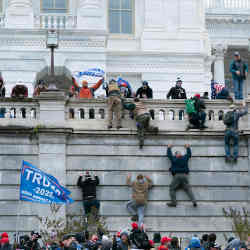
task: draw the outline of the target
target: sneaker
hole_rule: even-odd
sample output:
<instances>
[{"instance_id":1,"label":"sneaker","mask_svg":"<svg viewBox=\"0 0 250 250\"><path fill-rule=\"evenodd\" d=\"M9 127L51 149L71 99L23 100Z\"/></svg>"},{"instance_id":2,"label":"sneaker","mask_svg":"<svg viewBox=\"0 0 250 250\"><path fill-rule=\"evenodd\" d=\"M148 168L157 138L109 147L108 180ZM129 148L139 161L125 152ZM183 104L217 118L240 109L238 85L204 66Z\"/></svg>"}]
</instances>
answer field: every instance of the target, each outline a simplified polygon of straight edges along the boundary
<instances>
[{"instance_id":1,"label":"sneaker","mask_svg":"<svg viewBox=\"0 0 250 250\"><path fill-rule=\"evenodd\" d=\"M232 160L233 163L237 163L238 158L236 157L235 156Z\"/></svg>"},{"instance_id":2,"label":"sneaker","mask_svg":"<svg viewBox=\"0 0 250 250\"><path fill-rule=\"evenodd\" d=\"M195 202L193 202L193 207L197 207L197 203Z\"/></svg>"},{"instance_id":3,"label":"sneaker","mask_svg":"<svg viewBox=\"0 0 250 250\"><path fill-rule=\"evenodd\" d=\"M176 207L178 205L176 203L170 202L172 203L167 203L167 206L170 207Z\"/></svg>"}]
</instances>

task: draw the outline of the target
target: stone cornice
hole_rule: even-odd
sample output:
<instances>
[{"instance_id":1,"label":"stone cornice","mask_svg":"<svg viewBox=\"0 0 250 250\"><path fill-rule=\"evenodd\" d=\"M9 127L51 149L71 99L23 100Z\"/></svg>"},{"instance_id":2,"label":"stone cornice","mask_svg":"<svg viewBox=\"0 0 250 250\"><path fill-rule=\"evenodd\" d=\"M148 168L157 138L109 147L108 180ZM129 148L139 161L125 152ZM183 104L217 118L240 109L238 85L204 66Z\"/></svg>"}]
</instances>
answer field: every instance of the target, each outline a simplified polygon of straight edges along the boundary
<instances>
[{"instance_id":1,"label":"stone cornice","mask_svg":"<svg viewBox=\"0 0 250 250\"><path fill-rule=\"evenodd\" d=\"M209 23L214 24L224 23L229 24L249 24L250 22L250 15L242 15L238 14L234 15L227 14L229 15L223 14L225 15L216 14L212 14L214 15L207 15L206 18L206 23L209 24Z\"/></svg>"}]
</instances>

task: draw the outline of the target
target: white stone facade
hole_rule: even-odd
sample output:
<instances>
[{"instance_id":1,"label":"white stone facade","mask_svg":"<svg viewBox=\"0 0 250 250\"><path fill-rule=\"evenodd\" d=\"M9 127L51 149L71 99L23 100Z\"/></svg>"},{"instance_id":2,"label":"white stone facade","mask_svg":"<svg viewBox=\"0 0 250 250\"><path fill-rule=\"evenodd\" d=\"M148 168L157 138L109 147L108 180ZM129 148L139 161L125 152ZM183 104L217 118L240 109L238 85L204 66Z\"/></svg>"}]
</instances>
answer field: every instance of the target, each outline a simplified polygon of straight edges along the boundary
<instances>
[{"instance_id":1,"label":"white stone facade","mask_svg":"<svg viewBox=\"0 0 250 250\"><path fill-rule=\"evenodd\" d=\"M100 67L107 72L107 77L122 76L130 81L135 91L140 85L141 80L148 80L154 91L154 98L165 98L167 92L174 83L177 77L182 77L184 85L189 95L199 92L210 91L210 82L212 78L211 65L214 59L217 67L214 77L220 81L224 81L223 54L228 46L238 46L247 48L249 30L246 26L250 20L250 6L236 5L228 6L223 4L224 0L213 1L209 0L133 0L134 32L128 35L122 34L110 34L108 26L109 14L109 0L68 0L68 12L64 14L44 14L40 9L42 4L37 0L2 0L2 15L0 19L1 30L0 37L0 70L8 88L8 95L12 87L18 81L25 82L29 87L29 95L31 96L38 72L50 64L50 54L46 46L46 28L56 27L60 29L60 45L55 54L55 66L64 66L72 72L85 70L92 67ZM212 58L211 54L211 43L216 53ZM237 27L235 33L229 30L231 26Z\"/></svg>"}]
</instances>

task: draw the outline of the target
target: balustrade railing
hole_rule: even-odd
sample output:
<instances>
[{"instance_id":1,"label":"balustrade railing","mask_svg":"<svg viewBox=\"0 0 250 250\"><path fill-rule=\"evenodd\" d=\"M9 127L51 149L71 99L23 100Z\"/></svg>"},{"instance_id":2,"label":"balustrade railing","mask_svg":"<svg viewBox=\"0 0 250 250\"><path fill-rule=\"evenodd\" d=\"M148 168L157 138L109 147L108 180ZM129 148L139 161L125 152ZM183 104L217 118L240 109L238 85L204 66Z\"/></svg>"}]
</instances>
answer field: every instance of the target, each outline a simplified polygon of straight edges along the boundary
<instances>
[{"instance_id":1,"label":"balustrade railing","mask_svg":"<svg viewBox=\"0 0 250 250\"><path fill-rule=\"evenodd\" d=\"M36 27L46 29L68 29L75 28L76 26L77 18L75 17L76 16L64 14L66 15L60 14L40 14L40 16L37 16L35 19L35 23Z\"/></svg>"},{"instance_id":2,"label":"balustrade railing","mask_svg":"<svg viewBox=\"0 0 250 250\"><path fill-rule=\"evenodd\" d=\"M207 9L220 9L233 10L238 9L243 10L250 9L250 0L206 0L206 5Z\"/></svg>"},{"instance_id":3,"label":"balustrade railing","mask_svg":"<svg viewBox=\"0 0 250 250\"><path fill-rule=\"evenodd\" d=\"M38 120L39 118L39 107L38 103L30 99L30 101L28 100L23 101L25 102L14 101L13 99L8 101L8 97L7 99L0 100L0 118L5 119L27 120Z\"/></svg>"},{"instance_id":4,"label":"balustrade railing","mask_svg":"<svg viewBox=\"0 0 250 250\"><path fill-rule=\"evenodd\" d=\"M54 106L57 101L53 101L51 105L51 99L36 99L14 100L10 98L3 99L0 99L0 120L13 124L24 124L28 126L32 126L35 124L41 124L46 125L50 118L53 111L56 116L57 114L58 106ZM59 110L65 110L65 115L61 115L65 122L65 126L75 128L80 128L84 130L106 129L108 114L107 99L69 99L64 105L61 98L57 103L62 106ZM185 111L185 102L182 100L145 100L145 103L151 115L153 121L157 123L162 129L174 129L178 127L179 130L183 130L187 122L188 117ZM230 102L219 100L206 100L206 109L208 125L213 129L220 128L224 129L223 118L224 115L229 109ZM124 128L132 128L134 123L131 112L124 110L123 115ZM242 119L242 129L248 128L248 118L247 116ZM40 112L41 101L43 106ZM250 102L248 99L248 105L250 109ZM39 116L42 111L43 115ZM132 100L127 99L128 102ZM48 104L43 105L47 102Z\"/></svg>"},{"instance_id":5,"label":"balustrade railing","mask_svg":"<svg viewBox=\"0 0 250 250\"><path fill-rule=\"evenodd\" d=\"M66 106L66 119L72 121L100 120L104 120L107 119L108 113L107 104L105 99L83 100L77 100L72 99ZM186 121L188 117L185 111L185 105L184 101L180 100L168 101L170 100L146 100L145 102L147 107L150 112L152 119L156 121L176 121L181 122ZM206 111L207 115L207 120L213 122L219 122L223 120L224 115L229 109L230 104L226 101L213 101L209 100L205 102L207 107ZM127 111L123 111L123 118L126 120L130 120L132 115Z\"/></svg>"}]
</instances>

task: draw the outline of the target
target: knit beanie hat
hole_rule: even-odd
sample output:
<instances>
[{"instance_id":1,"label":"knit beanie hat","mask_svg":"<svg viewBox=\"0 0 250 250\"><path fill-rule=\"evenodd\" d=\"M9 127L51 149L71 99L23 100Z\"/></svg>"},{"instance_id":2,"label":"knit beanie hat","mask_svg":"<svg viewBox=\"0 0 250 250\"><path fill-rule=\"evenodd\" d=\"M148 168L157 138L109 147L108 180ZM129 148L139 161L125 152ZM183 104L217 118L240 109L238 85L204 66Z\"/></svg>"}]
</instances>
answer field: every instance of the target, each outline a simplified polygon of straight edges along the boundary
<instances>
[{"instance_id":1,"label":"knit beanie hat","mask_svg":"<svg viewBox=\"0 0 250 250\"><path fill-rule=\"evenodd\" d=\"M4 238L9 238L8 233L7 232L3 232L1 236L2 240Z\"/></svg>"},{"instance_id":2,"label":"knit beanie hat","mask_svg":"<svg viewBox=\"0 0 250 250\"><path fill-rule=\"evenodd\" d=\"M161 242L163 244L167 243L171 241L171 238L166 237L162 237Z\"/></svg>"},{"instance_id":3,"label":"knit beanie hat","mask_svg":"<svg viewBox=\"0 0 250 250\"><path fill-rule=\"evenodd\" d=\"M137 222L136 224L135 222L131 224L132 228L133 230L134 228L134 230L139 228Z\"/></svg>"}]
</instances>

